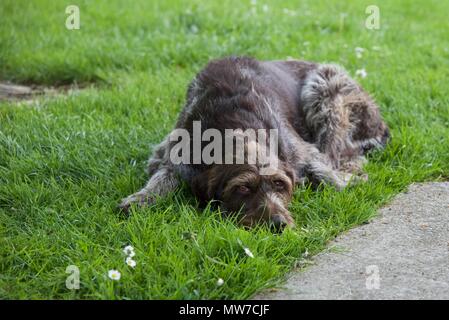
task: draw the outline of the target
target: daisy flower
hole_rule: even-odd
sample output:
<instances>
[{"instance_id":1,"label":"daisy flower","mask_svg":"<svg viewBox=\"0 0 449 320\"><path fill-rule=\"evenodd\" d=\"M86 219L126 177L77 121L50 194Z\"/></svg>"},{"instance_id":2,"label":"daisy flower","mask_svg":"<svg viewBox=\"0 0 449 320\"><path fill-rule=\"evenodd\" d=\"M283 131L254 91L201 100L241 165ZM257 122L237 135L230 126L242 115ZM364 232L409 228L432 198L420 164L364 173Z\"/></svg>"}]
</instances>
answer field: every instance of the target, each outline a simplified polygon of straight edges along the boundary
<instances>
[{"instance_id":1,"label":"daisy flower","mask_svg":"<svg viewBox=\"0 0 449 320\"><path fill-rule=\"evenodd\" d=\"M288 9L289 8L284 8L283 11L284 14L291 16L296 16L296 11Z\"/></svg>"},{"instance_id":2,"label":"daisy flower","mask_svg":"<svg viewBox=\"0 0 449 320\"><path fill-rule=\"evenodd\" d=\"M125 261L127 265L133 268L136 266L136 261L131 258L133 257L127 257Z\"/></svg>"},{"instance_id":3,"label":"daisy flower","mask_svg":"<svg viewBox=\"0 0 449 320\"><path fill-rule=\"evenodd\" d=\"M356 57L360 59L361 57L362 59L362 55L365 50L365 49L360 47L356 47L355 49Z\"/></svg>"},{"instance_id":4,"label":"daisy flower","mask_svg":"<svg viewBox=\"0 0 449 320\"><path fill-rule=\"evenodd\" d=\"M120 280L121 276L121 273L117 270L109 270L108 275L109 278L116 281Z\"/></svg>"},{"instance_id":5,"label":"daisy flower","mask_svg":"<svg viewBox=\"0 0 449 320\"><path fill-rule=\"evenodd\" d=\"M123 250L124 253L129 257L134 257L135 255L134 249L131 245L127 245L129 246L126 246Z\"/></svg>"},{"instance_id":6,"label":"daisy flower","mask_svg":"<svg viewBox=\"0 0 449 320\"><path fill-rule=\"evenodd\" d=\"M196 25L193 25L190 27L190 31L193 33L198 33L199 29Z\"/></svg>"},{"instance_id":7,"label":"daisy flower","mask_svg":"<svg viewBox=\"0 0 449 320\"><path fill-rule=\"evenodd\" d=\"M355 75L361 77L361 78L365 78L367 75L367 73L365 69L358 69L360 70L356 70Z\"/></svg>"},{"instance_id":8,"label":"daisy flower","mask_svg":"<svg viewBox=\"0 0 449 320\"><path fill-rule=\"evenodd\" d=\"M245 254L251 258L254 258L254 256L252 252L247 248L244 248Z\"/></svg>"}]
</instances>

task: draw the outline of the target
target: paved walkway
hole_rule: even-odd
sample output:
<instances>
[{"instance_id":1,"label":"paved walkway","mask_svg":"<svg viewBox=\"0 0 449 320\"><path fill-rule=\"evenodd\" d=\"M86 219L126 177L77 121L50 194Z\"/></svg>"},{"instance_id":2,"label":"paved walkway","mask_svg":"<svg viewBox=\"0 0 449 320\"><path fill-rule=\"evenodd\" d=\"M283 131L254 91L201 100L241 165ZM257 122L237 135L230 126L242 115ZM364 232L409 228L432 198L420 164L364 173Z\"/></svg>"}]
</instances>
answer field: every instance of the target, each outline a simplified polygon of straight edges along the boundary
<instances>
[{"instance_id":1,"label":"paved walkway","mask_svg":"<svg viewBox=\"0 0 449 320\"><path fill-rule=\"evenodd\" d=\"M369 224L352 229L338 238L330 244L330 249L313 258L314 264L303 271L293 273L283 288L276 291L266 291L254 297L256 299L449 299L449 183L412 184L407 192L400 194L387 206L381 209L378 217Z\"/></svg>"}]
</instances>

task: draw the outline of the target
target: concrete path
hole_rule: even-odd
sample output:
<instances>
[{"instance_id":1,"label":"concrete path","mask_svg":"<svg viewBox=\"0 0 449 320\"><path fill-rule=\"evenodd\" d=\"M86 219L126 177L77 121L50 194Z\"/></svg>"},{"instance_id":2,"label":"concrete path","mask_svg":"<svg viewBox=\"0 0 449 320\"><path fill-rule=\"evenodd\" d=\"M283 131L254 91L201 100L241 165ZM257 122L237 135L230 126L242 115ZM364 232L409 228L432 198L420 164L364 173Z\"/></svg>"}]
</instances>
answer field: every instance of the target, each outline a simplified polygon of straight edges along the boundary
<instances>
[{"instance_id":1,"label":"concrete path","mask_svg":"<svg viewBox=\"0 0 449 320\"><path fill-rule=\"evenodd\" d=\"M449 299L449 183L413 184L407 192L399 195L387 206L381 209L379 215L369 224L352 229L331 243L328 250L316 256L313 260L314 264L304 270L293 274L282 289L264 292L254 297L254 299Z\"/></svg>"}]
</instances>

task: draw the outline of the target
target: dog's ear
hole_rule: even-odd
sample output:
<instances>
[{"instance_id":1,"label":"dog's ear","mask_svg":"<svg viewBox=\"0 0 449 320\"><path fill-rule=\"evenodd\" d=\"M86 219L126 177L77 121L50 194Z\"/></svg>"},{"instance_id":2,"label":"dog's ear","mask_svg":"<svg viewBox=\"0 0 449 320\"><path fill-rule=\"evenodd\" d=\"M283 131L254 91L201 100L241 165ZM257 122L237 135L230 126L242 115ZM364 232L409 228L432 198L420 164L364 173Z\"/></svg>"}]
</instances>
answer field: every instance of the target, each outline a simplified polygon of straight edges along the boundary
<instances>
[{"instance_id":1,"label":"dog's ear","mask_svg":"<svg viewBox=\"0 0 449 320\"><path fill-rule=\"evenodd\" d=\"M207 169L192 179L191 188L193 195L198 198L202 204L204 204L212 200L219 200L220 198L222 187L222 174L216 165L213 168Z\"/></svg>"},{"instance_id":2,"label":"dog's ear","mask_svg":"<svg viewBox=\"0 0 449 320\"><path fill-rule=\"evenodd\" d=\"M199 200L200 200L201 205L210 200L207 198L210 198L208 192L209 187L208 178L209 173L207 172L210 170L206 170L201 173L200 174L193 177L191 183L191 190L194 196Z\"/></svg>"}]
</instances>

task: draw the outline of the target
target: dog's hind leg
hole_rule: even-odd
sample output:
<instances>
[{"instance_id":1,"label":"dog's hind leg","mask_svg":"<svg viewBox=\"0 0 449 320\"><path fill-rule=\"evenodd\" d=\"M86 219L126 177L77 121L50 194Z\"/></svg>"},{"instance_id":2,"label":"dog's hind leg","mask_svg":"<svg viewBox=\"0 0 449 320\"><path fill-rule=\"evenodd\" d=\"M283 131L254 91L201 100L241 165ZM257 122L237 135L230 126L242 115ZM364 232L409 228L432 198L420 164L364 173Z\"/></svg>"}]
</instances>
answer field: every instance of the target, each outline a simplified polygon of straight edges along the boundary
<instances>
[{"instance_id":1,"label":"dog's hind leg","mask_svg":"<svg viewBox=\"0 0 449 320\"><path fill-rule=\"evenodd\" d=\"M169 141L168 136L163 142L156 147L151 158L150 159L148 165L148 171L150 178L144 187L139 191L123 199L118 208L127 213L132 204L143 206L151 204L156 198L165 196L176 189L179 184L179 179L172 165L169 160Z\"/></svg>"},{"instance_id":2,"label":"dog's hind leg","mask_svg":"<svg viewBox=\"0 0 449 320\"><path fill-rule=\"evenodd\" d=\"M314 142L318 149L329 157L334 168L351 172L361 171L364 160L363 155L372 148L384 146L389 136L388 129L381 117L378 107L371 98L341 67L334 65L320 65L317 69L310 72L305 80L301 96L307 124L314 138Z\"/></svg>"},{"instance_id":3,"label":"dog's hind leg","mask_svg":"<svg viewBox=\"0 0 449 320\"><path fill-rule=\"evenodd\" d=\"M333 167L339 168L340 164L341 153L348 147L349 141L349 135L353 125L350 121L350 111L345 105L345 98L353 92L357 90L357 85L347 74L343 69L335 65L320 65L317 69L310 72L305 80L301 96L304 111L307 125L314 139L314 143L320 151L328 156L332 163Z\"/></svg>"}]
</instances>

